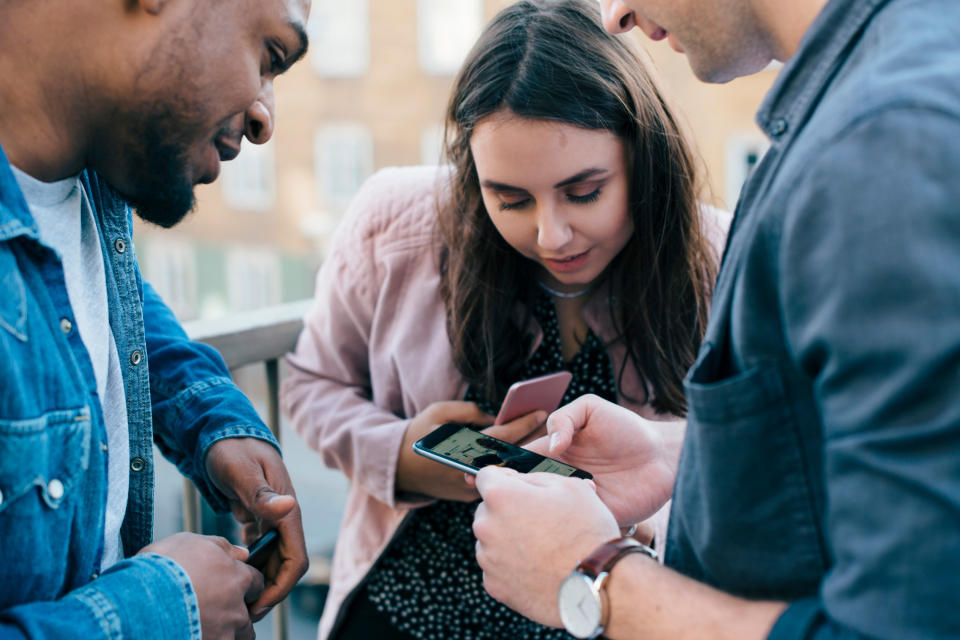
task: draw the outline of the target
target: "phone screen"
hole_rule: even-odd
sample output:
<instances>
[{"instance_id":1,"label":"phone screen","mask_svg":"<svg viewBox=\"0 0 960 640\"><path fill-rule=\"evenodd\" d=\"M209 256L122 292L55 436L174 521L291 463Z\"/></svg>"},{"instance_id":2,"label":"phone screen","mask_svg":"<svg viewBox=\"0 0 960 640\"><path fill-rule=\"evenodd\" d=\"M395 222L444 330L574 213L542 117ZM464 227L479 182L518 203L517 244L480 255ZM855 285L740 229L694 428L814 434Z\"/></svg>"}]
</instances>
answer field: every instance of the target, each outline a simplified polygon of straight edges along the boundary
<instances>
[{"instance_id":1,"label":"phone screen","mask_svg":"<svg viewBox=\"0 0 960 640\"><path fill-rule=\"evenodd\" d=\"M548 472L566 476L585 478L592 478L590 474L575 467L522 448L513 444L485 435L466 426L451 423L442 426L415 444L414 449L420 454L448 464L469 472L474 473L481 468L492 465L508 467L524 473L531 472Z\"/></svg>"}]
</instances>

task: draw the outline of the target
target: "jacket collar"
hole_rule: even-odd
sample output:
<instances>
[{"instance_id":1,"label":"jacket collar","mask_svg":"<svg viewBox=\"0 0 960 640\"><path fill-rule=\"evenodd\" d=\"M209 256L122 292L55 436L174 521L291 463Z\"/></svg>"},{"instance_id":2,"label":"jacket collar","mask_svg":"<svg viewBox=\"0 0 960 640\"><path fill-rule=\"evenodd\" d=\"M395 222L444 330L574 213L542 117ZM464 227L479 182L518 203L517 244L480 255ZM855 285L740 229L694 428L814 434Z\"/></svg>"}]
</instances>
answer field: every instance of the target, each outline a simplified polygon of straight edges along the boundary
<instances>
[{"instance_id":1,"label":"jacket collar","mask_svg":"<svg viewBox=\"0 0 960 640\"><path fill-rule=\"evenodd\" d=\"M38 238L38 229L12 171L2 146L0 146L0 243L22 235L36 239Z\"/></svg>"}]
</instances>

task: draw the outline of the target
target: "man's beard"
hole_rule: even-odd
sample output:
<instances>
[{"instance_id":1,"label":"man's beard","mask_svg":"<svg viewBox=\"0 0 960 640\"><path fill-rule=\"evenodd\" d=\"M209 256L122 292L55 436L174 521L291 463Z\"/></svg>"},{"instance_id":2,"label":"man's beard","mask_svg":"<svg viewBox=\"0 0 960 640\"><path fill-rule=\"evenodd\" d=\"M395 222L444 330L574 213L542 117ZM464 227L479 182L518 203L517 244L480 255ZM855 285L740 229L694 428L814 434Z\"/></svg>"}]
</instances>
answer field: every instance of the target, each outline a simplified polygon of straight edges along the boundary
<instances>
[{"instance_id":1,"label":"man's beard","mask_svg":"<svg viewBox=\"0 0 960 640\"><path fill-rule=\"evenodd\" d=\"M194 187L187 175L187 145L178 143L183 139L183 132L174 131L172 126L176 121L169 108L156 108L139 123L130 144L131 149L128 181L133 185L131 193L121 193L140 218L165 228L174 226L193 210L195 204Z\"/></svg>"}]
</instances>

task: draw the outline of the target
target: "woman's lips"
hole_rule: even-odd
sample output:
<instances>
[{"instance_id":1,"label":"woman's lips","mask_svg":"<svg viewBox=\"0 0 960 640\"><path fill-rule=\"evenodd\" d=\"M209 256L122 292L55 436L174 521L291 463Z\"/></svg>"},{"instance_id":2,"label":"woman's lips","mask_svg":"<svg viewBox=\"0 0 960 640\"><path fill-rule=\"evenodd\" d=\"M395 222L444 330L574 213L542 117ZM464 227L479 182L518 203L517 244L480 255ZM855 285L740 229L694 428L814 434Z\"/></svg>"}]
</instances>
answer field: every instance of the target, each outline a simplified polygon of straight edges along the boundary
<instances>
[{"instance_id":1,"label":"woman's lips","mask_svg":"<svg viewBox=\"0 0 960 640\"><path fill-rule=\"evenodd\" d=\"M555 259L543 258L544 264L553 271L565 273L575 271L582 267L587 260L590 250L562 259Z\"/></svg>"}]
</instances>

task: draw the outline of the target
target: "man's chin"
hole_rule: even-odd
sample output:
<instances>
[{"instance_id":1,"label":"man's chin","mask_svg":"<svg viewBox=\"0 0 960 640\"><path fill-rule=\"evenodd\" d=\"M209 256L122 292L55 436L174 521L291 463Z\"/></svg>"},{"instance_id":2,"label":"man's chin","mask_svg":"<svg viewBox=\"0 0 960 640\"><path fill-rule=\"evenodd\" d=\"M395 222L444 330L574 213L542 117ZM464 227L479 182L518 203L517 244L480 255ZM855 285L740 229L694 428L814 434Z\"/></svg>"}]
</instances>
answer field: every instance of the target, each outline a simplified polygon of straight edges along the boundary
<instances>
[{"instance_id":1,"label":"man's chin","mask_svg":"<svg viewBox=\"0 0 960 640\"><path fill-rule=\"evenodd\" d=\"M172 227L184 219L195 208L195 200L192 187L186 189L166 190L160 194L139 195L135 196L126 195L125 198L138 216L145 221L166 228Z\"/></svg>"}]
</instances>

